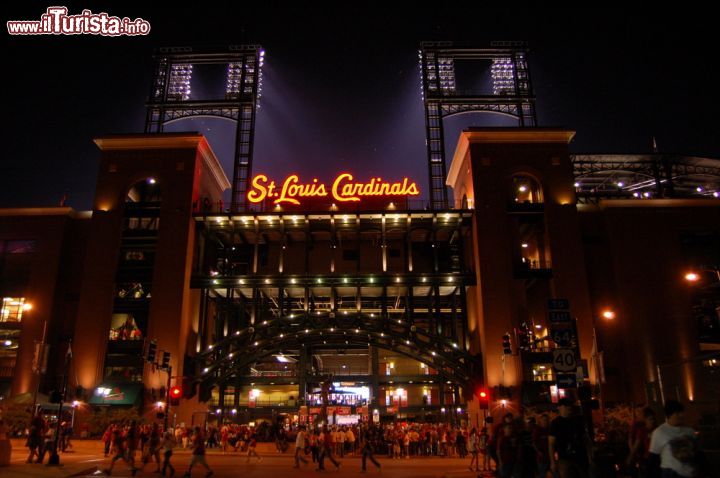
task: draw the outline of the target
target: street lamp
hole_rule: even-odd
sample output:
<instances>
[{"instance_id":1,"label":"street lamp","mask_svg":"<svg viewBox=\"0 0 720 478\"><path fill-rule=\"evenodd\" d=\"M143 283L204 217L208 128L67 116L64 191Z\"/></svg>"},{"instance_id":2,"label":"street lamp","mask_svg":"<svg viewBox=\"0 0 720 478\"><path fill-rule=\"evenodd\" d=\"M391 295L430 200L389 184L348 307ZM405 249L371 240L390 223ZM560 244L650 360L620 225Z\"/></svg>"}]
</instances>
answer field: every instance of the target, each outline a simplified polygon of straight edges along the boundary
<instances>
[{"instance_id":1,"label":"street lamp","mask_svg":"<svg viewBox=\"0 0 720 478\"><path fill-rule=\"evenodd\" d=\"M698 274L694 272L689 272L685 274L684 278L689 282L697 282L700 278L699 274Z\"/></svg>"},{"instance_id":2,"label":"street lamp","mask_svg":"<svg viewBox=\"0 0 720 478\"><path fill-rule=\"evenodd\" d=\"M716 277L719 283L720 281L720 268L700 268L702 269L688 271L684 274L684 278L687 282L692 283L696 283L702 280L702 275L698 272L712 272Z\"/></svg>"},{"instance_id":3,"label":"street lamp","mask_svg":"<svg viewBox=\"0 0 720 478\"><path fill-rule=\"evenodd\" d=\"M615 312L613 310L609 309L606 309L602 311L602 317L607 320L613 320L616 316Z\"/></svg>"}]
</instances>

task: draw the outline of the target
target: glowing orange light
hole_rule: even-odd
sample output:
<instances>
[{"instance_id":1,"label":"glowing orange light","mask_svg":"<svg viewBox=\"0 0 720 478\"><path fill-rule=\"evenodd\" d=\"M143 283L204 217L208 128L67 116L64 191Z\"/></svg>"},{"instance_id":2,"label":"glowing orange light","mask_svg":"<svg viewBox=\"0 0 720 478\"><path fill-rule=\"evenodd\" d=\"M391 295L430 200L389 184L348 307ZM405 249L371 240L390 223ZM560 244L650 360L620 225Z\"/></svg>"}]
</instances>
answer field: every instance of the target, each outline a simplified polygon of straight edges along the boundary
<instances>
[{"instance_id":1,"label":"glowing orange light","mask_svg":"<svg viewBox=\"0 0 720 478\"><path fill-rule=\"evenodd\" d=\"M604 310L602 313L603 318L610 320L614 319L616 315L614 311L607 309L609 310Z\"/></svg>"},{"instance_id":2,"label":"glowing orange light","mask_svg":"<svg viewBox=\"0 0 720 478\"><path fill-rule=\"evenodd\" d=\"M693 272L689 272L684 275L685 279L689 282L696 282L700 279L700 275L697 273Z\"/></svg>"},{"instance_id":3,"label":"glowing orange light","mask_svg":"<svg viewBox=\"0 0 720 478\"><path fill-rule=\"evenodd\" d=\"M251 180L251 187L247 194L248 201L252 203L258 203L270 198L274 204L288 203L297 205L301 204L299 198L326 197L330 196L337 202L358 202L364 197L381 196L418 196L420 192L417 184L406 177L396 182L388 182L379 177L372 178L369 182L355 182L352 173L342 173L337 176L329 187L325 184L320 182L314 177L311 183L301 183L298 174L292 174L285 179L279 188L274 180L270 180L265 174L258 174Z\"/></svg>"},{"instance_id":4,"label":"glowing orange light","mask_svg":"<svg viewBox=\"0 0 720 478\"><path fill-rule=\"evenodd\" d=\"M481 399L482 398L487 398L487 393L485 391L481 391L479 395Z\"/></svg>"}]
</instances>

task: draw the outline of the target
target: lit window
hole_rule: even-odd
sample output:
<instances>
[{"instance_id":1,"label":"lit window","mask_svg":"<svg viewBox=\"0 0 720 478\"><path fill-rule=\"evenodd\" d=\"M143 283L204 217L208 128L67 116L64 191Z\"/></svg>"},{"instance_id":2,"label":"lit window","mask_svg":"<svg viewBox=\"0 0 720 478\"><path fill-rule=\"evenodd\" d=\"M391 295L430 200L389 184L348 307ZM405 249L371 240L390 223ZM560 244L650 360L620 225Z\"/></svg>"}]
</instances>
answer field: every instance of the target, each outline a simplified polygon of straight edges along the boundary
<instances>
[{"instance_id":1,"label":"lit window","mask_svg":"<svg viewBox=\"0 0 720 478\"><path fill-rule=\"evenodd\" d=\"M30 309L30 304L25 304L25 298L16 298L4 297L2 304L2 308L0 311L0 322L21 322L23 311L26 311Z\"/></svg>"},{"instance_id":2,"label":"lit window","mask_svg":"<svg viewBox=\"0 0 720 478\"><path fill-rule=\"evenodd\" d=\"M712 358L702 362L703 367L714 368L720 368L720 359Z\"/></svg>"},{"instance_id":3,"label":"lit window","mask_svg":"<svg viewBox=\"0 0 720 478\"><path fill-rule=\"evenodd\" d=\"M533 364L532 369L533 381L554 381L553 370L551 364Z\"/></svg>"}]
</instances>

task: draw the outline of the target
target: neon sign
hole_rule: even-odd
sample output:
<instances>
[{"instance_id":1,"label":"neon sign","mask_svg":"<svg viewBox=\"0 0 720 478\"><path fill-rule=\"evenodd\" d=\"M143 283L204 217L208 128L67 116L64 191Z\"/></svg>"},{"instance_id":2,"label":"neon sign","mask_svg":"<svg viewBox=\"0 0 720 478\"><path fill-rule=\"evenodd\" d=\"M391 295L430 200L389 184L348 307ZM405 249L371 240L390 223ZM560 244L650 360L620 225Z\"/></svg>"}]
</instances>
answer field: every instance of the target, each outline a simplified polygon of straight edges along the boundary
<instances>
[{"instance_id":1,"label":"neon sign","mask_svg":"<svg viewBox=\"0 0 720 478\"><path fill-rule=\"evenodd\" d=\"M373 178L367 182L357 182L351 173L342 173L337 176L329 186L315 178L309 183L301 183L298 174L289 175L278 187L275 181L270 179L264 174L259 174L253 177L250 189L247 194L248 201L252 203L259 203L269 198L274 204L290 203L289 204L299 205L302 198L316 198L329 197L338 202L357 202L366 197L418 196L420 192L415 182L406 177L397 182L386 181L379 177Z\"/></svg>"}]
</instances>

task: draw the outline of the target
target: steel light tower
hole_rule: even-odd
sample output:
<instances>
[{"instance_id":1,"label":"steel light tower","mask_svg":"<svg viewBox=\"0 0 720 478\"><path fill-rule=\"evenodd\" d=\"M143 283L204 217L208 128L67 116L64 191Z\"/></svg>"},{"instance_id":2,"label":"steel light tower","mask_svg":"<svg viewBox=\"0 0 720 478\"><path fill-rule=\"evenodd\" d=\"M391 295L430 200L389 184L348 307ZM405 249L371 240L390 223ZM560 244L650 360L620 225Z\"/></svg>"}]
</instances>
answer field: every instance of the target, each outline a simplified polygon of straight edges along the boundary
<instances>
[{"instance_id":1,"label":"steel light tower","mask_svg":"<svg viewBox=\"0 0 720 478\"><path fill-rule=\"evenodd\" d=\"M210 116L228 119L237 122L235 144L231 207L235 211L246 210L246 192L252 168L255 120L262 89L262 69L265 53L261 45L232 45L223 50L200 50L188 47L159 48L154 55L155 65L151 91L148 102L145 129L147 133L162 132L166 124L183 118L203 116ZM220 98L207 98L193 92L193 72L196 65L227 64L225 76L225 95Z\"/></svg>"}]
</instances>

